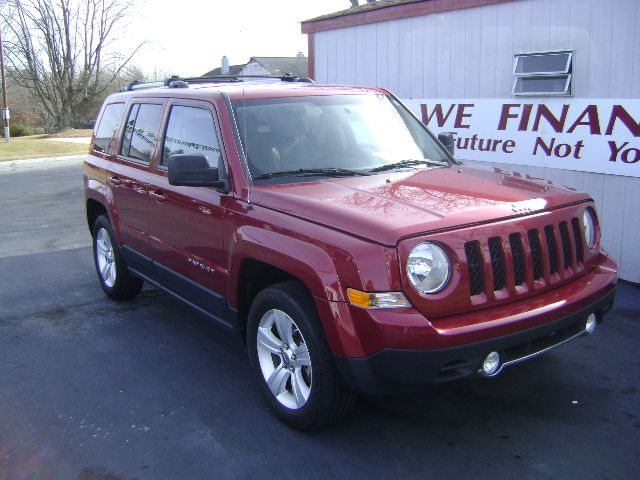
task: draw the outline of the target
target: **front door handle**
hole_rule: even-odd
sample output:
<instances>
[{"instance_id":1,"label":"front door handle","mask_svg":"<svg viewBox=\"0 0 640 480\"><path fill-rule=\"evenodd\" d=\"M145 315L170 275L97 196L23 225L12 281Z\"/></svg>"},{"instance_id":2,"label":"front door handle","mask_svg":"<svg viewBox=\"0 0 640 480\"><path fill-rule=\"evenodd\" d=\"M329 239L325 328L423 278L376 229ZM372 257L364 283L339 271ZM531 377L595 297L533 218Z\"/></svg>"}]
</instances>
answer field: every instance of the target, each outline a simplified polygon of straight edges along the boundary
<instances>
[{"instance_id":1,"label":"front door handle","mask_svg":"<svg viewBox=\"0 0 640 480\"><path fill-rule=\"evenodd\" d=\"M197 207L200 212L206 215L210 215L213 213L212 210L204 205L198 205L198 207Z\"/></svg>"},{"instance_id":2,"label":"front door handle","mask_svg":"<svg viewBox=\"0 0 640 480\"><path fill-rule=\"evenodd\" d=\"M165 201L167 197L161 192L159 191L149 191L149 195L159 202L161 202Z\"/></svg>"},{"instance_id":3,"label":"front door handle","mask_svg":"<svg viewBox=\"0 0 640 480\"><path fill-rule=\"evenodd\" d=\"M122 180L119 177L115 176L109 176L108 178L111 185L116 187L121 185L122 184Z\"/></svg>"}]
</instances>

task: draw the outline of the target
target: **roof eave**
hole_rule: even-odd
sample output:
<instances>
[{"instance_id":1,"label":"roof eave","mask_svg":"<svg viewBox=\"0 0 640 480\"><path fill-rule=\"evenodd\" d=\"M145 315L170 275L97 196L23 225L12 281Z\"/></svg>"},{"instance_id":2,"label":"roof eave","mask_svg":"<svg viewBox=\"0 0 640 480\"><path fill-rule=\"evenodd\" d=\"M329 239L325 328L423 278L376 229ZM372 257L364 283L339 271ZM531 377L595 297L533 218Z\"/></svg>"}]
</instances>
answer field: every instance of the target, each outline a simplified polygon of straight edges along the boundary
<instances>
[{"instance_id":1,"label":"roof eave","mask_svg":"<svg viewBox=\"0 0 640 480\"><path fill-rule=\"evenodd\" d=\"M508 2L514 0L427 0L419 2L405 3L395 5L382 5L378 8L361 11L351 12L347 10L337 13L335 17L325 18L321 17L317 20L313 19L301 22L301 30L303 34L307 34L336 29L400 19L462 9L484 6Z\"/></svg>"}]
</instances>

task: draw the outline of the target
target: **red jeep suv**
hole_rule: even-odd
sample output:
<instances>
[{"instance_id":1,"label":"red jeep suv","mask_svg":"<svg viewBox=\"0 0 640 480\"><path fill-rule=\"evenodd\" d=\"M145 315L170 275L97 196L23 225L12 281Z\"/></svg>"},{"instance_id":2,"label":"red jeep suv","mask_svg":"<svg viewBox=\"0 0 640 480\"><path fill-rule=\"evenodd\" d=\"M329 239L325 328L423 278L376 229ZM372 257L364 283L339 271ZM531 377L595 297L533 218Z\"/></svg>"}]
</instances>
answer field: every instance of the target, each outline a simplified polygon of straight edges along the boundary
<instances>
[{"instance_id":1,"label":"red jeep suv","mask_svg":"<svg viewBox=\"0 0 640 480\"><path fill-rule=\"evenodd\" d=\"M125 91L109 96L101 109L84 169L87 220L93 236L95 263L101 287L112 299L123 300L136 296L145 281L180 300L221 325L237 331L245 342L255 377L272 411L287 424L301 429L318 427L343 417L353 407L357 392L380 394L413 391L426 385L477 376L491 377L508 367L592 332L613 303L617 275L615 263L600 248L600 229L593 201L587 194L508 171L472 169L462 165L425 127L396 97L381 89L316 84L287 75L278 80L237 77L177 79L157 84L131 84Z\"/></svg>"}]
</instances>

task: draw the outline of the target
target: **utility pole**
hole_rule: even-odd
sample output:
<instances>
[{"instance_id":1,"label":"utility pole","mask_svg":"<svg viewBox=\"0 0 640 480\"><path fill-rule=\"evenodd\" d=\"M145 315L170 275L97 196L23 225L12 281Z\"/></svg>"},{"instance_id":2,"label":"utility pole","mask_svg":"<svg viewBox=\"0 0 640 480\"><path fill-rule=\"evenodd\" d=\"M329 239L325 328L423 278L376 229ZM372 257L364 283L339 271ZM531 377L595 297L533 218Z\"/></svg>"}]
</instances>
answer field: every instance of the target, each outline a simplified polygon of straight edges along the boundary
<instances>
[{"instance_id":1,"label":"utility pole","mask_svg":"<svg viewBox=\"0 0 640 480\"><path fill-rule=\"evenodd\" d=\"M10 134L9 125L10 115L8 107L7 93L4 64L4 55L1 28L0 31L0 73L2 85L3 95L3 102L2 115L4 127L4 134L5 142L9 143L10 139Z\"/></svg>"}]
</instances>

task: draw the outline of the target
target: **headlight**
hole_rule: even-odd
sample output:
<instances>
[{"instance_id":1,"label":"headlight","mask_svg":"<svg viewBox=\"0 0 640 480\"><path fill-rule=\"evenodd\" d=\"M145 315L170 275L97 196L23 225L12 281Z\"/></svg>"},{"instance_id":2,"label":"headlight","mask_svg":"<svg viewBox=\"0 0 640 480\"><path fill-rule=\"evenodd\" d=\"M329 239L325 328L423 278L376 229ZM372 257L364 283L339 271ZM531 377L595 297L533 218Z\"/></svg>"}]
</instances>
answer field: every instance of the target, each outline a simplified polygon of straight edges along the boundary
<instances>
[{"instance_id":1,"label":"headlight","mask_svg":"<svg viewBox=\"0 0 640 480\"><path fill-rule=\"evenodd\" d=\"M595 213L592 208L586 208L583 214L583 223L585 242L588 248L591 249L595 247L596 241Z\"/></svg>"},{"instance_id":2,"label":"headlight","mask_svg":"<svg viewBox=\"0 0 640 480\"><path fill-rule=\"evenodd\" d=\"M420 291L424 293L435 293L443 289L446 285L449 279L451 271L451 265L448 257L444 250L436 244L429 242L425 242L417 245L413 249L409 255L407 265L407 274L413 286Z\"/></svg>"}]
</instances>

